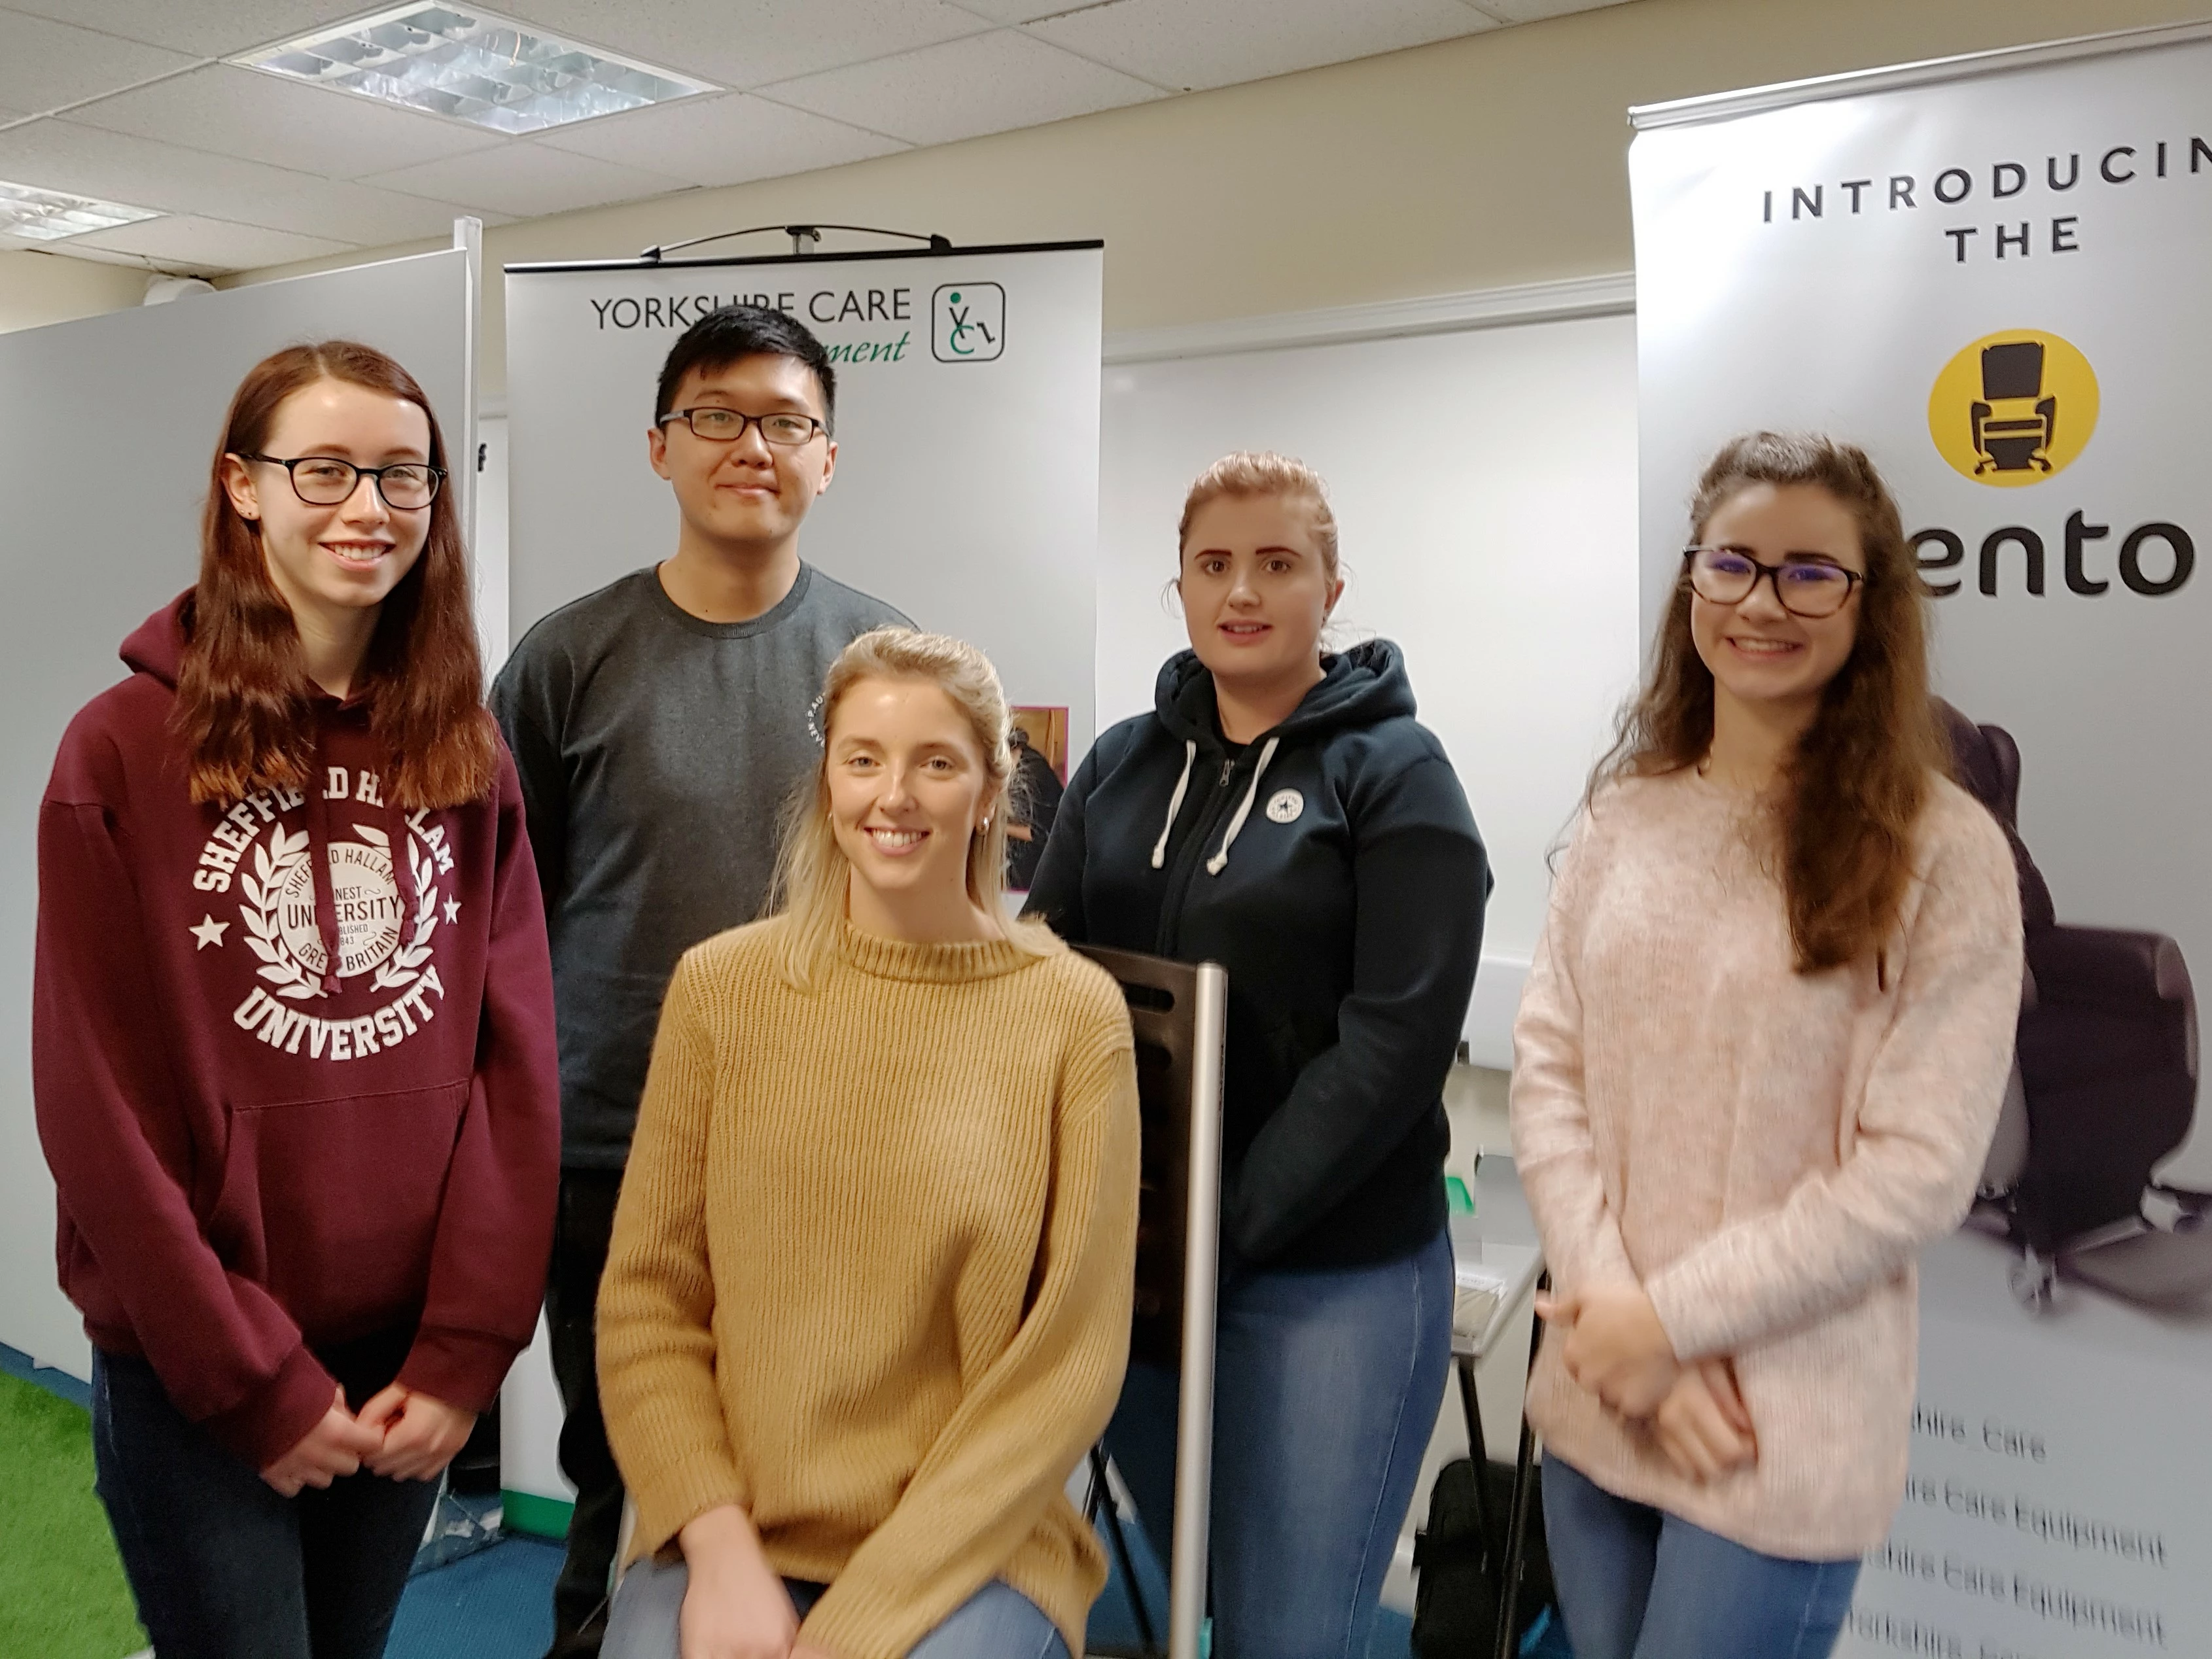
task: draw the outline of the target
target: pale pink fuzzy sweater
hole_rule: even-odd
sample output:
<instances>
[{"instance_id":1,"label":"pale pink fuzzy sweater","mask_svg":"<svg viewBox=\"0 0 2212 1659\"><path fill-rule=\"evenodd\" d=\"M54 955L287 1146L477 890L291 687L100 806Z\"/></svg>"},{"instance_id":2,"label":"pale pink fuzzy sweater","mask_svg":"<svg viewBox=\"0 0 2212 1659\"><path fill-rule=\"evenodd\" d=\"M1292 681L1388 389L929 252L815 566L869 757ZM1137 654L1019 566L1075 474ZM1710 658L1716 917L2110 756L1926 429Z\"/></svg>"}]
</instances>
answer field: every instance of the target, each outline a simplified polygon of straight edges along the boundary
<instances>
[{"instance_id":1,"label":"pale pink fuzzy sweater","mask_svg":"<svg viewBox=\"0 0 2212 1659\"><path fill-rule=\"evenodd\" d=\"M1558 1289L1636 1280L1649 1292L1680 1358L1731 1355L1759 1442L1757 1467L1704 1487L1675 1475L1644 1429L1617 1418L1565 1374L1558 1340L1546 1344L1530 1386L1528 1412L1547 1449L1603 1487L1769 1554L1815 1560L1854 1556L1881 1543L1903 1493L1917 1360L1916 1253L1958 1224L1971 1201L2008 1073L2023 973L2016 872L2002 832L1980 806L1949 781L1938 783L1916 830L1916 872L1881 975L1873 961L1808 975L1795 973L1782 892L1748 797L1686 772L1608 787L1582 820L1563 860L1516 1023L1511 1103L1515 1154Z\"/></svg>"}]
</instances>

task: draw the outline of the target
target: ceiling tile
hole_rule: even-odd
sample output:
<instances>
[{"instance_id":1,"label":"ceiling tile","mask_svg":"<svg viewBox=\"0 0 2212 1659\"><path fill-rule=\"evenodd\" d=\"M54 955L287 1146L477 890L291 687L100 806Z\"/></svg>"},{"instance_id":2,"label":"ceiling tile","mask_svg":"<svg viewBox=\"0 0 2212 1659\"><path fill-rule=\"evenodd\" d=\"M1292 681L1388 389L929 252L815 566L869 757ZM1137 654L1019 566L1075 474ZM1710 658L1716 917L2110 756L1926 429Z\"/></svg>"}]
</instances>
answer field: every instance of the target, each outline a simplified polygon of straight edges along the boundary
<instances>
[{"instance_id":1,"label":"ceiling tile","mask_svg":"<svg viewBox=\"0 0 2212 1659\"><path fill-rule=\"evenodd\" d=\"M1534 21L1572 13L1624 3L1628 0L1468 0L1481 10L1510 23Z\"/></svg>"},{"instance_id":2,"label":"ceiling tile","mask_svg":"<svg viewBox=\"0 0 2212 1659\"><path fill-rule=\"evenodd\" d=\"M571 36L581 44L599 46L742 90L977 33L991 27L987 21L943 0L624 0L617 6L603 0L518 0L494 8Z\"/></svg>"},{"instance_id":3,"label":"ceiling tile","mask_svg":"<svg viewBox=\"0 0 2212 1659\"><path fill-rule=\"evenodd\" d=\"M179 215L70 240L69 247L90 246L140 255L161 264L234 270L258 268L347 252L356 245L192 216Z\"/></svg>"},{"instance_id":4,"label":"ceiling tile","mask_svg":"<svg viewBox=\"0 0 2212 1659\"><path fill-rule=\"evenodd\" d=\"M376 104L364 98L220 64L73 110L68 118L74 123L248 160L280 155L289 168L340 179L393 170L500 144L500 134Z\"/></svg>"},{"instance_id":5,"label":"ceiling tile","mask_svg":"<svg viewBox=\"0 0 2212 1659\"><path fill-rule=\"evenodd\" d=\"M999 31L787 82L764 90L770 98L923 145L1030 126L1161 97L1159 88L1010 30Z\"/></svg>"},{"instance_id":6,"label":"ceiling tile","mask_svg":"<svg viewBox=\"0 0 2212 1659\"><path fill-rule=\"evenodd\" d=\"M447 234L455 210L402 194L109 132L64 120L45 118L0 131L0 178L178 214L193 214L371 246Z\"/></svg>"},{"instance_id":7,"label":"ceiling tile","mask_svg":"<svg viewBox=\"0 0 2212 1659\"><path fill-rule=\"evenodd\" d=\"M376 0L7 0L10 9L72 23L113 35L204 58L226 56L303 33L326 23L363 14L375 8Z\"/></svg>"},{"instance_id":8,"label":"ceiling tile","mask_svg":"<svg viewBox=\"0 0 2212 1659\"><path fill-rule=\"evenodd\" d=\"M532 141L512 141L500 148L375 176L368 183L519 216L536 216L662 194L686 187L685 180L668 174L638 169L574 153L550 149Z\"/></svg>"},{"instance_id":9,"label":"ceiling tile","mask_svg":"<svg viewBox=\"0 0 2212 1659\"><path fill-rule=\"evenodd\" d=\"M907 149L902 142L739 93L687 100L593 120L540 136L537 142L547 147L665 174L702 186L720 186L807 172Z\"/></svg>"},{"instance_id":10,"label":"ceiling tile","mask_svg":"<svg viewBox=\"0 0 2212 1659\"><path fill-rule=\"evenodd\" d=\"M1100 3L1102 0L953 0L960 8L999 23L1018 24L1084 9L1088 5ZM1103 0L1103 3L1118 3L1120 0Z\"/></svg>"},{"instance_id":11,"label":"ceiling tile","mask_svg":"<svg viewBox=\"0 0 2212 1659\"><path fill-rule=\"evenodd\" d=\"M22 12L0 9L0 103L36 112L56 109L191 67L192 58Z\"/></svg>"},{"instance_id":12,"label":"ceiling tile","mask_svg":"<svg viewBox=\"0 0 2212 1659\"><path fill-rule=\"evenodd\" d=\"M1457 0L1367 0L1351 7L1337 0L1118 0L1118 3L1094 6L1030 26L1029 33L1158 84L1192 90L1221 87L1431 43L1498 27L1494 21Z\"/></svg>"}]
</instances>

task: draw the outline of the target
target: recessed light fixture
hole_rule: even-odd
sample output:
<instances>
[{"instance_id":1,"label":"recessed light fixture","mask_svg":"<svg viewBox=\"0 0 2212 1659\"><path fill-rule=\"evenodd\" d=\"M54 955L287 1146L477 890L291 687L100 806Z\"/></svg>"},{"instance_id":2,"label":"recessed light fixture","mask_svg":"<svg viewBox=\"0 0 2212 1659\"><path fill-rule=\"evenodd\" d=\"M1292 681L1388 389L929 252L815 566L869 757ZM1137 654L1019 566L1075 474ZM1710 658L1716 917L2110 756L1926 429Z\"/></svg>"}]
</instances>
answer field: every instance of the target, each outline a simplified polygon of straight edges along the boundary
<instances>
[{"instance_id":1,"label":"recessed light fixture","mask_svg":"<svg viewBox=\"0 0 2212 1659\"><path fill-rule=\"evenodd\" d=\"M0 180L0 234L40 241L58 240L162 216L159 211Z\"/></svg>"},{"instance_id":2,"label":"recessed light fixture","mask_svg":"<svg viewBox=\"0 0 2212 1659\"><path fill-rule=\"evenodd\" d=\"M532 132L717 89L713 84L575 45L541 29L471 8L419 3L395 7L234 58L235 64L512 134Z\"/></svg>"}]
</instances>

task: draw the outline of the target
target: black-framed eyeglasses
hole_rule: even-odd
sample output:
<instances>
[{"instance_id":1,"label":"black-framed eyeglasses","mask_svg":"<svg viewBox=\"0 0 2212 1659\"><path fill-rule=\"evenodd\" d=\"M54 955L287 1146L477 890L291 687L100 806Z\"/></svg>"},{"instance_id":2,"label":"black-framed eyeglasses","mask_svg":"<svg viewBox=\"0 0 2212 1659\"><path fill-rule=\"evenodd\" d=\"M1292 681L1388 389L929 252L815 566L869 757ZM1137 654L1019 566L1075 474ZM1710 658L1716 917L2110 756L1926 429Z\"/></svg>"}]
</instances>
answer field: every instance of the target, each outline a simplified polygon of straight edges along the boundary
<instances>
[{"instance_id":1,"label":"black-framed eyeglasses","mask_svg":"<svg viewBox=\"0 0 2212 1659\"><path fill-rule=\"evenodd\" d=\"M1789 613L1808 620L1834 616L1847 603L1856 586L1867 580L1863 574L1822 559L1793 557L1777 566L1759 562L1745 549L1731 546L1692 546L1683 553L1686 574L1692 591L1710 602L1729 606L1747 600L1762 579L1770 580L1778 602Z\"/></svg>"},{"instance_id":2,"label":"black-framed eyeglasses","mask_svg":"<svg viewBox=\"0 0 2212 1659\"><path fill-rule=\"evenodd\" d=\"M444 469L422 463L404 463L368 469L335 457L308 456L288 459L262 453L240 454L240 459L282 465L287 470L295 492L304 503L319 506L338 506L351 499L363 477L374 480L376 491L387 507L400 511L418 511L431 506L447 476Z\"/></svg>"},{"instance_id":3,"label":"black-framed eyeglasses","mask_svg":"<svg viewBox=\"0 0 2212 1659\"><path fill-rule=\"evenodd\" d=\"M733 442L741 438L749 425L757 427L765 442L781 447L796 447L809 442L817 433L828 430L823 422L803 413L782 411L755 416L725 406L702 406L671 411L661 417L660 423L682 419L696 437L716 442Z\"/></svg>"}]
</instances>

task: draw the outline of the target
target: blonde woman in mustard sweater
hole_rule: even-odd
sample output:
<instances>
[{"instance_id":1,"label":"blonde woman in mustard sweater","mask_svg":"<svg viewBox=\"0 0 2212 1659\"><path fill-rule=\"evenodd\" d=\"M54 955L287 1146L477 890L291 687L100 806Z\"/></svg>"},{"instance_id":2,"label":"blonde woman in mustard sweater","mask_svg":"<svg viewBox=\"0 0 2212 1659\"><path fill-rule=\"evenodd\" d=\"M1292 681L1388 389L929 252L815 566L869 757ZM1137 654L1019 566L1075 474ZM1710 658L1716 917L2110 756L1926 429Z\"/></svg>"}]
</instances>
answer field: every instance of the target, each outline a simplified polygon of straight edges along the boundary
<instances>
[{"instance_id":1,"label":"blonde woman in mustard sweater","mask_svg":"<svg viewBox=\"0 0 2212 1659\"><path fill-rule=\"evenodd\" d=\"M1514 1146L1556 1285L1528 1412L1544 1437L1547 1541L1577 1659L1821 1659L1833 1650L1864 1552L1881 1542L1903 1492L1916 1370L1916 1253L1962 1218L1984 1155L2007 1076L2022 979L2021 921L2013 860L1997 825L1953 782L1929 705L1922 588L1893 501L1862 452L1826 440L1761 434L1729 444L1699 483L1692 539L1640 695L1565 857L1515 1032Z\"/></svg>"},{"instance_id":2,"label":"blonde woman in mustard sweater","mask_svg":"<svg viewBox=\"0 0 2212 1659\"><path fill-rule=\"evenodd\" d=\"M848 646L827 676L821 775L788 830L775 915L706 941L681 958L665 1001L598 1306L600 1382L611 1442L638 1512L631 1566L614 1601L605 1655L626 1659L1067 1659L1105 1575L1096 1538L1062 1488L1110 1416L1123 1375L1130 1319L1138 1180L1136 1081L1127 1008L1111 977L1001 908L1010 756L1005 700L991 665L970 646L903 629L877 629Z\"/></svg>"}]
</instances>

